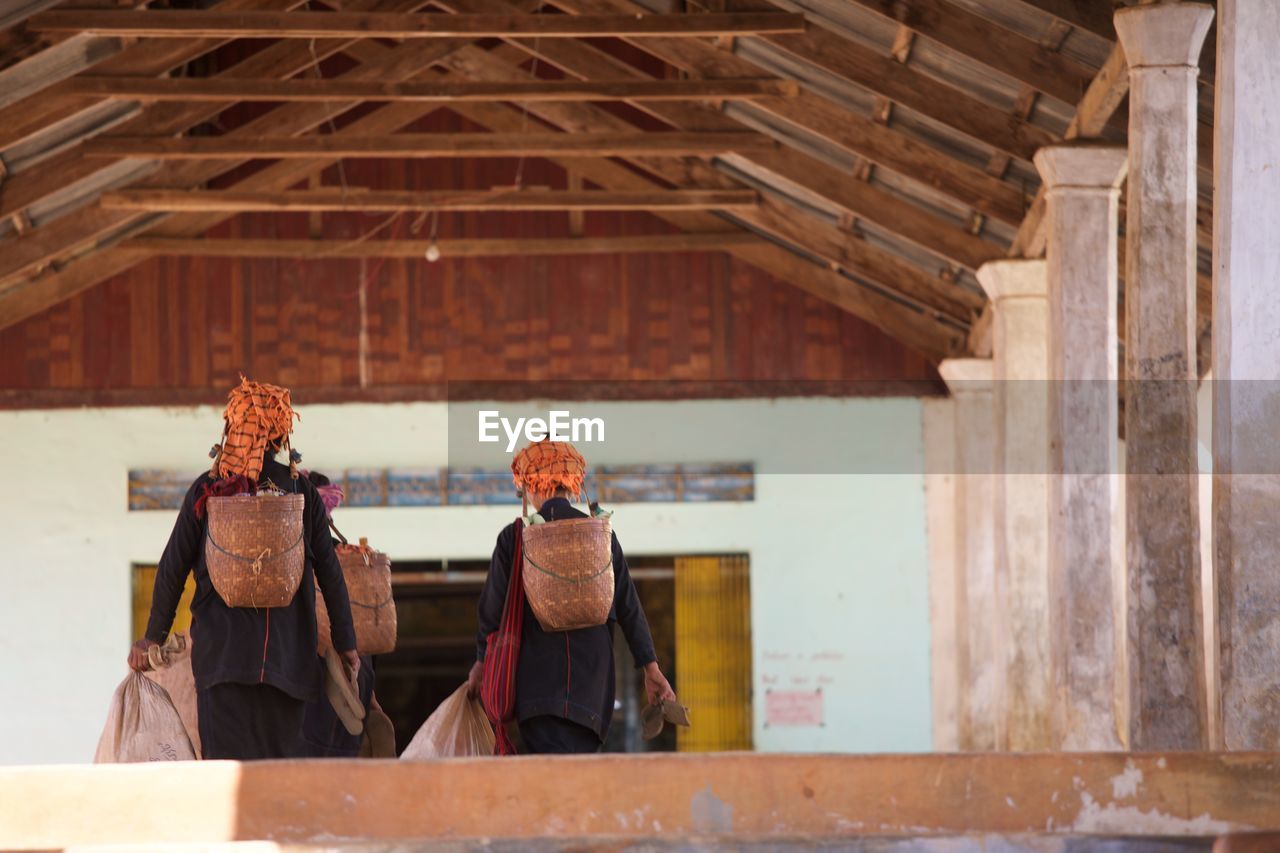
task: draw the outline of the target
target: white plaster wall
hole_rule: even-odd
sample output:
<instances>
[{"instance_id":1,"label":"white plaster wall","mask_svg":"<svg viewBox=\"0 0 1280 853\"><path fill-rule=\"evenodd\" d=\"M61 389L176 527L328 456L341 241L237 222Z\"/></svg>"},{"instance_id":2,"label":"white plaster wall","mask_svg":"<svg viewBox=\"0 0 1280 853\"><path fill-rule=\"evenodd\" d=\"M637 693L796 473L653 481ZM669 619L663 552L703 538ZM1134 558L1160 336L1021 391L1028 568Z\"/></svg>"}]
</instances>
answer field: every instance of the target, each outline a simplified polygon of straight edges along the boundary
<instances>
[{"instance_id":1,"label":"white plaster wall","mask_svg":"<svg viewBox=\"0 0 1280 853\"><path fill-rule=\"evenodd\" d=\"M750 554L756 687L755 740L759 750L918 751L931 748L927 574L919 400L895 399L592 404L590 411L639 434L678 434L680 444L645 458L636 445L583 449L593 462L755 461L757 500L747 504L637 504L617 508L615 526L629 554L742 553ZM0 496L0 528L6 548L0 571L0 676L5 686L0 718L0 764L86 761L92 754L112 691L122 676L130 637L131 565L156 561L173 522L172 512L127 512L127 471L137 467L199 471L220 428L219 412L207 407L0 412L0 466L8 485ZM333 472L352 467L436 466L450 463L447 406L424 404L299 406L303 418L295 439L309 466ZM341 509L337 517L347 535L365 536L396 559L483 558L514 511L510 507ZM777 685L824 686L825 726L797 728L764 726L763 679Z\"/></svg>"}]
</instances>

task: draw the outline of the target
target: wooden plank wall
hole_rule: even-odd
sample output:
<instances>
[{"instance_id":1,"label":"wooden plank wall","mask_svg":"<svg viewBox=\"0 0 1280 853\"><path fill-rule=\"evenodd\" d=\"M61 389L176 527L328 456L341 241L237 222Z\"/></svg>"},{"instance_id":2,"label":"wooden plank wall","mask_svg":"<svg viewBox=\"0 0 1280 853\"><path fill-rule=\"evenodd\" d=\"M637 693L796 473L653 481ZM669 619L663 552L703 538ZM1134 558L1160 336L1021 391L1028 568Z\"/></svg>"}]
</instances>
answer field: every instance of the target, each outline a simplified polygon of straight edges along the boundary
<instances>
[{"instance_id":1,"label":"wooden plank wall","mask_svg":"<svg viewBox=\"0 0 1280 853\"><path fill-rule=\"evenodd\" d=\"M559 380L778 383L783 394L793 382L922 382L933 390L938 377L927 361L868 324L718 252L619 256L417 260L252 260L189 258L156 258L0 335L0 403L10 406L96 402L163 402L220 397L241 372L334 399L380 398L441 395L422 386L464 381L539 383ZM521 168L516 160L349 161L326 172L323 184L396 189L457 189L510 185ZM466 213L441 216L438 237L569 237L568 214ZM383 213L323 216L322 237L335 242L429 235L431 221L405 217L389 222ZM312 235L307 214L242 215L209 233L213 236L304 238ZM668 226L647 214L588 214L585 219L586 236L664 234ZM567 187L564 171L540 159L522 165L525 186ZM410 128L423 131L475 130L465 120L443 110ZM362 285L368 343L362 380L360 347ZM696 385L684 385L680 396L700 396Z\"/></svg>"}]
</instances>

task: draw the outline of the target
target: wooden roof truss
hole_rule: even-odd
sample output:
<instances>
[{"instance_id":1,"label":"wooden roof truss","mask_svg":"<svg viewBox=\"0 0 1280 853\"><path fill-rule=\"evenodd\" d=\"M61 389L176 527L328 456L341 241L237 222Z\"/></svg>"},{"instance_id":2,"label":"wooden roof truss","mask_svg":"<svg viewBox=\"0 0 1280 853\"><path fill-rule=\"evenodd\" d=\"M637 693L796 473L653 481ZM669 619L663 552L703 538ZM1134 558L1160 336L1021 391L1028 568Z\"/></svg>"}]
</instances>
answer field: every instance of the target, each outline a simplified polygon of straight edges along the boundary
<instances>
[{"instance_id":1,"label":"wooden roof truss","mask_svg":"<svg viewBox=\"0 0 1280 853\"><path fill-rule=\"evenodd\" d=\"M679 230L669 237L561 239L534 250L527 241L460 239L440 246L459 255L719 249L868 320L931 358L989 351L989 321L973 271L990 259L1043 252L1043 203L1031 157L1043 144L1080 135L1123 140L1127 76L1111 23L1112 0L711 0L686 6L679 0L349 0L319 8L301 0L220 0L196 11L141 2L6 0L0 10L0 328L11 325L154 255L192 253L246 257L415 256L421 245L378 239L357 248L294 241L200 240L216 224L245 211L568 210L646 210ZM318 185L320 173L343 158L362 157L538 156L566 167L570 187L404 192ZM443 106L485 129L483 134L409 134L403 129ZM1202 88L1202 252L1209 248L1210 84ZM276 104L254 119L212 136L208 129L230 105L248 101ZM217 68L209 57L236 38L276 39L237 63ZM597 37L622 40L652 58L655 75L611 53ZM273 162L232 183L226 173L253 160ZM349 69L320 76L320 62L342 55ZM668 129L641 130L635 110ZM336 128L332 119L365 104L358 116ZM625 102L632 112L606 109L605 101Z\"/></svg>"}]
</instances>

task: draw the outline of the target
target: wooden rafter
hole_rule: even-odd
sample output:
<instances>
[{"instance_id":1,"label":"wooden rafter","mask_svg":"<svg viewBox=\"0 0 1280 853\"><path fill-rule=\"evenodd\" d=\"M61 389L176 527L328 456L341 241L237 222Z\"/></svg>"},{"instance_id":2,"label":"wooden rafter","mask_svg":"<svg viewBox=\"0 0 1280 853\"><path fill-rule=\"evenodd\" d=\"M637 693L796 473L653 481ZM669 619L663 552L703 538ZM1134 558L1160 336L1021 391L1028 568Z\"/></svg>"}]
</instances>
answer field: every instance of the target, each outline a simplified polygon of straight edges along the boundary
<instances>
[{"instance_id":1,"label":"wooden rafter","mask_svg":"<svg viewBox=\"0 0 1280 853\"><path fill-rule=\"evenodd\" d=\"M1036 8L1071 26L1113 42L1117 40L1113 22L1114 4L1108 0L1019 0L1025 5Z\"/></svg>"},{"instance_id":2,"label":"wooden rafter","mask_svg":"<svg viewBox=\"0 0 1280 853\"><path fill-rule=\"evenodd\" d=\"M919 309L857 285L836 272L813 264L774 245L734 249L730 252L803 289L873 322L913 347L936 359L954 351L961 338L960 329L940 323ZM0 294L0 327L12 324L139 262L150 255L144 251L116 247L70 264L52 275L16 286ZM585 179L609 189L653 189L654 183L609 160L555 160L564 166L573 165ZM245 189L283 190L332 163L331 159L314 161L287 161L270 166L243 182ZM354 134L385 133L402 126L428 111L422 105L389 105L353 122L345 131ZM518 133L524 124L519 113L501 105L463 104L456 109L465 117L497 132ZM153 234L196 237L224 218L226 214L187 214L172 217ZM666 212L658 215L675 225L690 232L723 231L724 221L706 214Z\"/></svg>"},{"instance_id":3,"label":"wooden rafter","mask_svg":"<svg viewBox=\"0 0 1280 853\"><path fill-rule=\"evenodd\" d=\"M1118 44L1113 49L1077 106L1076 112L1065 134L1066 139L1095 137L1100 134L1124 101L1129 91L1129 74L1123 51ZM1011 257L1041 257L1046 249L1045 190L1041 186L1008 252ZM970 330L968 348L974 355L985 356L991 352L991 311L987 306ZM1197 275L1197 305L1201 330L1206 329L1210 318L1212 282L1210 276ZM1211 220L1198 223L1198 237L1203 245L1211 234ZM1120 257L1125 253L1121 239ZM1204 215L1203 206L1199 212Z\"/></svg>"},{"instance_id":4,"label":"wooden rafter","mask_svg":"<svg viewBox=\"0 0 1280 853\"><path fill-rule=\"evenodd\" d=\"M115 99L154 101L270 102L347 100L439 102L484 101L714 100L796 96L800 90L797 81L781 79L610 81L539 80L502 82L470 81L395 83L333 79L304 79L276 80L205 78L146 78L81 76L70 81L73 92Z\"/></svg>"},{"instance_id":5,"label":"wooden rafter","mask_svg":"<svg viewBox=\"0 0 1280 853\"><path fill-rule=\"evenodd\" d=\"M8 216L46 199L57 192L119 162L84 158L81 146L74 146L41 162L40 168L13 175L0 192L0 216ZM277 77L287 78L311 68L317 59L325 59L351 46L354 40L325 40L312 42L277 42L220 72L214 79ZM173 136L215 117L225 108L225 104L146 105L138 115L112 131L130 136ZM447 52L448 46L428 43L416 46L422 61L429 61ZM384 0L348 0L346 6L381 4L387 6ZM416 9L421 0L395 0L400 9ZM336 101L332 106L336 112L343 105Z\"/></svg>"},{"instance_id":6,"label":"wooden rafter","mask_svg":"<svg viewBox=\"0 0 1280 853\"><path fill-rule=\"evenodd\" d=\"M13 282L16 278L118 234L147 215L129 211L107 211L90 207L60 218L33 232L0 242L0 282ZM295 104L285 105L236 129L230 136L256 139L269 129L277 133L294 134L307 132L360 102L338 102L323 104ZM367 64L349 73L355 79L408 79L434 61L458 49L457 42L439 42L428 44L408 44L386 55L382 61ZM153 176L161 185L188 186L203 184L239 162L219 160L168 164ZM270 46L234 69L242 74L260 56L266 56L273 67L295 63L310 53L309 45L294 42ZM420 109L406 104L403 121L385 126L375 121L368 124L377 134L389 134L411 121ZM185 118L190 116L189 107L175 106L175 113ZM401 111L383 108L383 117L400 115ZM330 46L328 39L314 42L318 50ZM348 40L336 42L343 47L352 43ZM10 187L6 186L3 197L8 198ZM356 2L379 2L375 0L352 0ZM171 119L174 113L161 113ZM165 120L155 122L163 127Z\"/></svg>"},{"instance_id":7,"label":"wooden rafter","mask_svg":"<svg viewBox=\"0 0 1280 853\"><path fill-rule=\"evenodd\" d=\"M0 216L8 216L27 208L73 184L122 161L84 157L82 144L42 162L41 167L12 176L0 194ZM287 78L312 67L315 61L349 48L360 40L317 40L307 43L292 41L275 43L219 73L215 79L278 77ZM114 132L132 135L173 136L212 118L225 108L225 104L192 103L153 105ZM337 100L323 105L286 105L251 123L248 131L261 135L268 128L293 128L292 132L303 132L354 106L358 102ZM404 59L398 55L365 64L344 75L344 80L396 80L405 78ZM455 43L442 42L416 45L414 60L429 63L458 48ZM347 0L346 7L389 5L388 0ZM401 8L417 8L421 0L393 0ZM516 0L513 9L532 8L538 0ZM174 182L183 176L194 184L207 180L207 175L174 176ZM64 102L68 99L54 97L54 101ZM85 98L72 98L84 104Z\"/></svg>"},{"instance_id":8,"label":"wooden rafter","mask_svg":"<svg viewBox=\"0 0 1280 853\"><path fill-rule=\"evenodd\" d=\"M398 191L333 188L269 192L227 190L199 191L148 189L121 190L104 194L100 204L109 209L170 212L196 211L201 212L380 211L384 212L463 211L547 211L564 210L599 211L748 209L756 206L760 196L753 190L695 190L615 191L593 190L571 191L500 187L489 190Z\"/></svg>"},{"instance_id":9,"label":"wooden rafter","mask_svg":"<svg viewBox=\"0 0 1280 853\"><path fill-rule=\"evenodd\" d=\"M735 212L735 218L751 227L797 247L835 267L855 272L905 300L964 325L982 299L959 288L944 287L931 275L887 251L829 224L807 216L797 216L794 208L765 196L757 208ZM538 103L527 105L528 112L575 135L609 131L624 134L638 132L628 121L590 105L569 103ZM650 158L642 156L628 158L659 179L677 185L711 186L718 181L727 187L736 185L707 165L696 161L676 163L666 158ZM513 74L526 74L516 67L520 54L513 59L505 59L506 48L491 52L467 48L443 64L473 79L509 79ZM673 122L671 112L655 113Z\"/></svg>"},{"instance_id":10,"label":"wooden rafter","mask_svg":"<svg viewBox=\"0 0 1280 853\"><path fill-rule=\"evenodd\" d=\"M1091 69L1041 45L1036 41L1009 30L946 0L850 0L859 5L888 19L906 25L923 37L933 40L990 68L1068 104L1076 103L1094 75Z\"/></svg>"},{"instance_id":11,"label":"wooden rafter","mask_svg":"<svg viewBox=\"0 0 1280 853\"><path fill-rule=\"evenodd\" d=\"M557 15L484 15L464 16L375 12L246 12L149 10L137 12L93 11L50 11L31 17L29 27L34 31L87 33L152 38L386 38L390 39L535 37L546 38L621 37L684 37L727 36L804 31L804 16L780 12L762 13L599 15L576 17Z\"/></svg>"},{"instance_id":12,"label":"wooden rafter","mask_svg":"<svg viewBox=\"0 0 1280 853\"><path fill-rule=\"evenodd\" d=\"M1128 68L1122 48L1118 44L1113 49L1081 99L1065 134L1066 139L1093 137L1100 133L1128 94L1129 86ZM1045 211L1045 188L1041 186L1020 226L1008 253L1010 257L1039 257L1044 254L1046 234ZM989 305L979 316L969 332L968 349L977 356L984 357L990 354L992 346L992 313Z\"/></svg>"},{"instance_id":13,"label":"wooden rafter","mask_svg":"<svg viewBox=\"0 0 1280 853\"><path fill-rule=\"evenodd\" d=\"M853 82L900 105L925 115L979 142L1028 161L1037 149L1052 141L1052 134L1020 118L1012 118L1005 112L981 100L915 70L890 57L838 36L816 25L803 34L766 37L767 42L816 66Z\"/></svg>"},{"instance_id":14,"label":"wooden rafter","mask_svg":"<svg viewBox=\"0 0 1280 853\"><path fill-rule=\"evenodd\" d=\"M881 166L923 184L1000 221L1015 225L1022 220L1026 202L1020 189L953 158L937 149L809 91L793 99L762 99L750 105L804 129ZM693 76L705 78L758 76L763 70L750 61L695 39L633 39L636 47ZM573 14L592 14L604 9L633 12L642 7L629 0L552 0L557 7ZM451 7L459 5L451 1L440 5Z\"/></svg>"},{"instance_id":15,"label":"wooden rafter","mask_svg":"<svg viewBox=\"0 0 1280 853\"><path fill-rule=\"evenodd\" d=\"M970 271L975 271L984 263L1003 255L998 245L983 239L923 208L820 161L794 150L784 149L774 152L754 152L744 155L752 163L804 189L815 193L849 214Z\"/></svg>"},{"instance_id":16,"label":"wooden rafter","mask_svg":"<svg viewBox=\"0 0 1280 853\"><path fill-rule=\"evenodd\" d=\"M178 160L312 159L318 157L361 158L425 158L551 156L683 156L720 154L743 150L769 150L778 144L767 136L749 132L713 133L659 132L568 134L540 132L509 134L471 133L434 134L408 133L364 137L330 134L294 137L250 138L239 134L211 137L156 138L148 137L101 137L85 142L84 153L90 157L141 157Z\"/></svg>"},{"instance_id":17,"label":"wooden rafter","mask_svg":"<svg viewBox=\"0 0 1280 853\"><path fill-rule=\"evenodd\" d=\"M1065 139L1097 137L1127 96L1129 88L1128 67L1122 50L1118 45L1111 52L1080 101L1064 136ZM1043 254L1045 234L1044 213L1044 191L1043 186L1038 192L1022 223L1010 249L1010 257L1037 257Z\"/></svg>"},{"instance_id":18,"label":"wooden rafter","mask_svg":"<svg viewBox=\"0 0 1280 853\"><path fill-rule=\"evenodd\" d=\"M51 79L48 86L0 110L0 150L4 150L42 130L97 104L97 100L69 92L66 80ZM144 77L155 76L172 71L226 43L225 39L188 38L171 40L161 43L135 43L122 49L118 54L95 65L94 70L101 74ZM287 10L303 4L307 0L223 0L216 8L227 11L254 10ZM322 51L325 46L322 42L316 45Z\"/></svg>"},{"instance_id":19,"label":"wooden rafter","mask_svg":"<svg viewBox=\"0 0 1280 853\"><path fill-rule=\"evenodd\" d=\"M152 254L241 258L393 258L422 259L430 246L436 246L440 259L482 257L507 257L701 251L721 251L736 247L748 247L760 244L760 238L741 231L735 232L582 238L493 239L405 240L369 240L346 242L327 240L235 239L140 237L124 241L118 246L123 251L141 250Z\"/></svg>"},{"instance_id":20,"label":"wooden rafter","mask_svg":"<svg viewBox=\"0 0 1280 853\"><path fill-rule=\"evenodd\" d=\"M771 152L743 152L743 159L831 202L835 206L956 265L973 271L988 260L1002 256L999 247L890 192L858 180L855 176L795 149L783 147ZM578 42L547 42L511 39L510 43L569 74L585 79L627 75L643 80L643 73L599 48ZM689 130L724 131L742 128L741 124L722 114L686 104L639 104L635 106L669 125ZM501 0L446 0L443 6L471 11L495 11L510 7ZM459 61L471 51L455 55L450 61L457 72L466 75L475 72L470 63ZM373 42L363 42L358 49L369 54L381 50Z\"/></svg>"}]
</instances>

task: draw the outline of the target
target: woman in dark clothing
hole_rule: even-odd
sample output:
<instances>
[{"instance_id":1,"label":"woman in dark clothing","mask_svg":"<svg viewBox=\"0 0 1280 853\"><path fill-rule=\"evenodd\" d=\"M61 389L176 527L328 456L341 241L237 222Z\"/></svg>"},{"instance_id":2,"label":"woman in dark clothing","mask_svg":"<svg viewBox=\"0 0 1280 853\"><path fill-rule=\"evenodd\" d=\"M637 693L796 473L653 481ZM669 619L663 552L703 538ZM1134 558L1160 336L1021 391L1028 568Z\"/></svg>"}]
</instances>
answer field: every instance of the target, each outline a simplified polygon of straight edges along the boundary
<instances>
[{"instance_id":1,"label":"woman in dark clothing","mask_svg":"<svg viewBox=\"0 0 1280 853\"><path fill-rule=\"evenodd\" d=\"M657 662L650 630L616 535L611 543L615 581L614 602L606 625L565 632L544 632L526 601L516 676L516 716L526 751L536 753L589 753L598 751L606 737L614 706L615 671L612 642L614 622L620 626L638 667L643 669L648 702L655 704L676 697ZM512 467L516 485L547 523L586 516L570 504L569 497L581 492L586 462L569 443L544 441L532 444L515 457ZM480 692L488 636L498 627L506 597L515 543L515 526L511 523L499 534L478 608L479 622L477 660L469 677L469 692L473 697Z\"/></svg>"},{"instance_id":2,"label":"woman in dark clothing","mask_svg":"<svg viewBox=\"0 0 1280 853\"><path fill-rule=\"evenodd\" d=\"M204 759L243 759L299 757L302 753L301 733L304 702L319 694L320 676L316 654L315 586L318 581L330 615L332 641L354 672L360 668L346 587L328 531L326 511L313 484L297 476L296 467L275 461L274 454L286 448L293 417L288 390L243 380L231 394L226 413L226 435L215 456L214 470L201 475L189 489L157 569L150 616L144 637L132 646L128 661L134 670L148 670L147 648L165 642L189 572L195 572L196 590L192 604L193 668L197 691L197 711ZM206 497L270 488L304 495L303 525L304 571L298 592L286 607L259 609L227 606L213 587L204 556L207 521L204 505Z\"/></svg>"}]
</instances>

